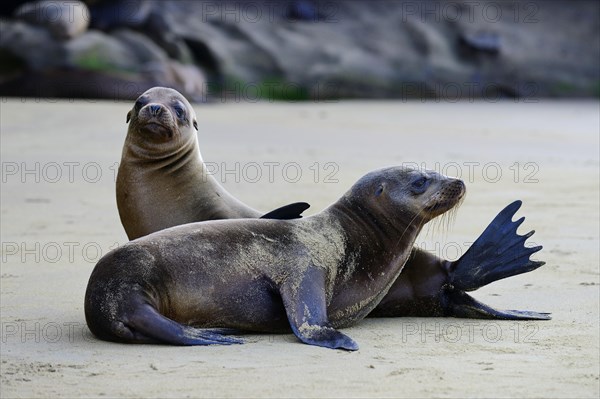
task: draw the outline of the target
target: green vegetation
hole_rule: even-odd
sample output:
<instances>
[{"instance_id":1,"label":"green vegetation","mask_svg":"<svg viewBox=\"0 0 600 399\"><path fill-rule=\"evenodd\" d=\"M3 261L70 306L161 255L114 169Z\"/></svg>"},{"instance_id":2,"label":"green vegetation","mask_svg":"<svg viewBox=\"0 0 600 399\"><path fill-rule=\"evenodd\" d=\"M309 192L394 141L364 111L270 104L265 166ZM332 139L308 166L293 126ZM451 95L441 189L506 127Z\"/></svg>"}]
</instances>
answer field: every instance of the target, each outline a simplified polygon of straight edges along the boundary
<instances>
[{"instance_id":1,"label":"green vegetation","mask_svg":"<svg viewBox=\"0 0 600 399\"><path fill-rule=\"evenodd\" d=\"M209 84L209 93L225 98L240 99L251 102L254 101L269 100L294 102L311 100L311 94L309 89L294 82L291 82L281 78L270 78L264 79L258 82L249 82L232 77L224 78L224 82L219 84Z\"/></svg>"}]
</instances>

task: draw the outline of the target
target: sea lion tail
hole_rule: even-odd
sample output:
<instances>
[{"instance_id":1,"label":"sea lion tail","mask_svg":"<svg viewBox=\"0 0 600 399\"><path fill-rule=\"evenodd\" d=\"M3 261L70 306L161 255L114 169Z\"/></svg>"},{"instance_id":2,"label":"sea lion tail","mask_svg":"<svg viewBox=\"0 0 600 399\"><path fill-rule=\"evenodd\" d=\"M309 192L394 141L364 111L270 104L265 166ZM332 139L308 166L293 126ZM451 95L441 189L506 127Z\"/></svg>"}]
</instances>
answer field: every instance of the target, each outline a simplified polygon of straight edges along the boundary
<instances>
[{"instance_id":1,"label":"sea lion tail","mask_svg":"<svg viewBox=\"0 0 600 399\"><path fill-rule=\"evenodd\" d=\"M262 219L293 219L302 218L301 214L311 206L307 203L303 202L297 202L290 204L286 205L271 211L260 217Z\"/></svg>"},{"instance_id":2,"label":"sea lion tail","mask_svg":"<svg viewBox=\"0 0 600 399\"><path fill-rule=\"evenodd\" d=\"M542 266L546 262L531 260L530 256L541 250L543 246L526 247L524 242L534 234L534 230L524 235L519 235L515 232L525 219L524 216L513 223L512 218L523 203L519 200L510 204L499 213L461 258L451 264L449 271L449 282L452 287L464 291L472 291L497 280L532 271Z\"/></svg>"}]
</instances>

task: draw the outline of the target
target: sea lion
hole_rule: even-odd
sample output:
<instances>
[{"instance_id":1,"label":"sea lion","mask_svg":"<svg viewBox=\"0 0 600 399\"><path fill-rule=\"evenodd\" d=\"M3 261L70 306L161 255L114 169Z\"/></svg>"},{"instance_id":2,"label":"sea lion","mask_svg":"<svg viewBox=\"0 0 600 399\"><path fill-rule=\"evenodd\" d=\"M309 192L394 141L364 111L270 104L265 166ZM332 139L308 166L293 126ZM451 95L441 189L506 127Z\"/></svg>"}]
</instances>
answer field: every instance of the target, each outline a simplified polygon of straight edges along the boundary
<instances>
[{"instance_id":1,"label":"sea lion","mask_svg":"<svg viewBox=\"0 0 600 399\"><path fill-rule=\"evenodd\" d=\"M194 110L185 97L175 90L162 87L153 87L137 98L133 108L128 112L126 121L129 125L116 182L117 202L120 218L130 240L170 227L197 221L240 218L259 218L262 214L239 201L226 191L206 169L200 154L197 135L198 126ZM305 203L294 203L262 215L267 218L297 218L309 205Z\"/></svg>"},{"instance_id":2,"label":"sea lion","mask_svg":"<svg viewBox=\"0 0 600 399\"><path fill-rule=\"evenodd\" d=\"M166 228L188 223L229 218L256 218L261 214L232 197L208 174L201 158L196 135L189 124L197 126L194 111L184 97L174 90L157 87L149 90L140 96L126 118L130 124L117 180L117 201L122 223L131 240ZM447 261L416 247L412 251L402 273L381 302L374 310L371 316L399 317L404 316L445 316L506 319L549 319L548 314L525 311L508 311L492 309L467 295L465 291L470 291L496 280L531 271L545 263L528 259L532 254L542 249L542 245L528 249L524 244L534 231L523 236L517 235L516 230L523 220L512 222L512 218L521 205L521 201L516 201L500 212L466 253L456 262ZM145 131L153 128L150 105L163 104L164 112L161 117L166 118L172 137L166 137ZM263 216L270 218L295 218L309 205L305 203L295 203ZM480 280L467 287L460 282L470 278L475 281L478 275ZM178 112L184 114L187 122L175 118ZM493 256L497 253L504 253L503 257Z\"/></svg>"},{"instance_id":3,"label":"sea lion","mask_svg":"<svg viewBox=\"0 0 600 399\"><path fill-rule=\"evenodd\" d=\"M246 331L279 332L291 329L302 342L323 347L355 350L359 348L353 339L336 330L354 324L368 315L380 302L401 273L423 224L457 206L465 194L465 185L461 180L445 177L433 171L420 171L403 167L391 167L371 172L360 179L339 200L317 215L295 220L274 220L260 219L222 220L188 224L167 229L130 242L104 256L97 264L91 275L85 297L85 312L87 324L94 335L101 339L129 343L161 343L181 345L229 344L237 341L212 328L227 328Z\"/></svg>"}]
</instances>

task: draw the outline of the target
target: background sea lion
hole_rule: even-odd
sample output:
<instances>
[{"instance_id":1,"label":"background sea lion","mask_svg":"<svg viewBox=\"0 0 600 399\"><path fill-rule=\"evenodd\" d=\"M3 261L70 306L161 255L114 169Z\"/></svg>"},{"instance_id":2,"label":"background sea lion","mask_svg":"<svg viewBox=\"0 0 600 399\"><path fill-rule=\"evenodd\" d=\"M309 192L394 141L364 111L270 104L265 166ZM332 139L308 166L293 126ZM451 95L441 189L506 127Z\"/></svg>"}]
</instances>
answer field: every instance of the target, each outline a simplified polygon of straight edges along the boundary
<instances>
[{"instance_id":1,"label":"background sea lion","mask_svg":"<svg viewBox=\"0 0 600 399\"><path fill-rule=\"evenodd\" d=\"M230 328L253 331L275 332L291 330L303 343L355 351L358 347L353 340L335 329L352 325L367 316L380 302L402 271L422 226L430 220L456 206L465 194L463 181L442 176L434 172L423 172L401 167L392 167L369 173L362 178L340 199L321 213L304 219L281 221L252 219L211 221L170 228L133 241L109 253L99 261L91 275L85 297L86 320L91 331L100 339L134 343L163 343L183 345L223 344L237 342L210 328Z\"/></svg>"},{"instance_id":2,"label":"background sea lion","mask_svg":"<svg viewBox=\"0 0 600 399\"><path fill-rule=\"evenodd\" d=\"M130 240L170 227L197 221L240 218L259 218L262 213L244 204L229 194L206 169L200 154L196 132L198 128L195 112L187 100L176 90L160 87L155 87L145 92L137 99L133 108L127 115L129 126L116 181L117 204L121 221ZM309 205L305 203L294 203L278 209L263 216L270 218L297 218Z\"/></svg>"}]
</instances>

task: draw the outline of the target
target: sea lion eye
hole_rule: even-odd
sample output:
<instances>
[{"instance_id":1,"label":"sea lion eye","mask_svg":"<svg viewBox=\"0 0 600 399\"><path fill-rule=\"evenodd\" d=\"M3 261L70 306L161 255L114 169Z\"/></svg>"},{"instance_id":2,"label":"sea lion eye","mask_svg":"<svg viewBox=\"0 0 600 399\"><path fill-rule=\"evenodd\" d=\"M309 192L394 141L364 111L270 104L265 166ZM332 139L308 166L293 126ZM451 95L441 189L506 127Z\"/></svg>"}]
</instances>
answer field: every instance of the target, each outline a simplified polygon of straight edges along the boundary
<instances>
[{"instance_id":1,"label":"sea lion eye","mask_svg":"<svg viewBox=\"0 0 600 399\"><path fill-rule=\"evenodd\" d=\"M141 98L138 98L135 103L134 108L138 111L144 106L146 102Z\"/></svg>"},{"instance_id":2,"label":"sea lion eye","mask_svg":"<svg viewBox=\"0 0 600 399\"><path fill-rule=\"evenodd\" d=\"M185 109L184 111L183 107L178 104L175 104L173 108L178 118L182 119L183 118L185 114Z\"/></svg>"},{"instance_id":3,"label":"sea lion eye","mask_svg":"<svg viewBox=\"0 0 600 399\"><path fill-rule=\"evenodd\" d=\"M427 188L429 184L429 179L425 178L427 177L422 176L412 182L411 186L412 190L415 194L419 194L424 192Z\"/></svg>"}]
</instances>

